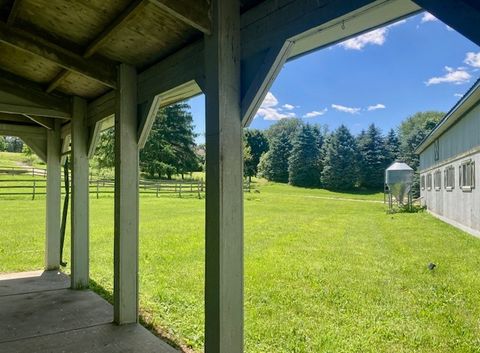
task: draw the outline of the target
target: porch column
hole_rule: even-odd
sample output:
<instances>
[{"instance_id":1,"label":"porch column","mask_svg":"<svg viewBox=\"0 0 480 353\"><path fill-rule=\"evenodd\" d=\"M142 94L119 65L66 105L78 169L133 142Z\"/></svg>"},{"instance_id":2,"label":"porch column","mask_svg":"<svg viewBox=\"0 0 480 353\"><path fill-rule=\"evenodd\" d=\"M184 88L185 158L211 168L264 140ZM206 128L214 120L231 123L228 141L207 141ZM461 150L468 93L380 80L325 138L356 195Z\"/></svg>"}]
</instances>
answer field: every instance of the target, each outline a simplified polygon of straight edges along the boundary
<instances>
[{"instance_id":1,"label":"porch column","mask_svg":"<svg viewBox=\"0 0 480 353\"><path fill-rule=\"evenodd\" d=\"M61 189L61 165L60 167L61 150L60 123L56 120L54 129L47 131L47 173L46 196L46 230L45 253L45 270L55 270L59 268L60 264L60 225Z\"/></svg>"},{"instance_id":2,"label":"porch column","mask_svg":"<svg viewBox=\"0 0 480 353\"><path fill-rule=\"evenodd\" d=\"M114 321L118 324L134 323L138 321L138 257L139 211L138 175L139 155L137 135L137 80L135 68L121 63L118 72L118 80L116 96L115 129L115 174L114 253Z\"/></svg>"},{"instance_id":3,"label":"porch column","mask_svg":"<svg viewBox=\"0 0 480 353\"><path fill-rule=\"evenodd\" d=\"M240 106L240 0L211 0L213 35L205 37L206 109L206 146L207 150L206 161L206 269L205 292L205 353L243 353L243 184L242 132Z\"/></svg>"},{"instance_id":4,"label":"porch column","mask_svg":"<svg viewBox=\"0 0 480 353\"><path fill-rule=\"evenodd\" d=\"M72 178L71 189L72 194L71 211L71 282L72 288L77 289L87 288L89 284L89 175L88 152L87 106L86 101L78 97L73 97L73 111L71 125Z\"/></svg>"}]
</instances>

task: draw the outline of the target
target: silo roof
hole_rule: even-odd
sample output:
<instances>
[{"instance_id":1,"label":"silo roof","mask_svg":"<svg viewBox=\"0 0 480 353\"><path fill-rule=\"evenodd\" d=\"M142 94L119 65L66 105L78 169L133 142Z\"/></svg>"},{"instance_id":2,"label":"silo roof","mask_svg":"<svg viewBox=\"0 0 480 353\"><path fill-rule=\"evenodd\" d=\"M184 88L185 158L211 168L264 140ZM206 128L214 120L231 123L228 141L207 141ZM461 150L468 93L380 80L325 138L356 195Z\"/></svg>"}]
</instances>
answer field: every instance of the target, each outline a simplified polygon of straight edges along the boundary
<instances>
[{"instance_id":1,"label":"silo roof","mask_svg":"<svg viewBox=\"0 0 480 353\"><path fill-rule=\"evenodd\" d=\"M402 170L413 170L409 165L403 162L395 162L387 168L387 171Z\"/></svg>"}]
</instances>

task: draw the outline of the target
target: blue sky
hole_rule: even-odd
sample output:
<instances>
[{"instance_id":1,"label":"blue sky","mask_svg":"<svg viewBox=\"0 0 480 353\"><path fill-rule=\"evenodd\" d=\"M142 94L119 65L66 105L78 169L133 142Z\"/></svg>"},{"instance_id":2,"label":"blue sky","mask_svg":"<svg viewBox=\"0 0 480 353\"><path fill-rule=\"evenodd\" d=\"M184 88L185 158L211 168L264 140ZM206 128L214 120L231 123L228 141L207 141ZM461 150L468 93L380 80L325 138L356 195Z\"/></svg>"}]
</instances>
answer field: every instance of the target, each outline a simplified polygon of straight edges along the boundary
<instances>
[{"instance_id":1,"label":"blue sky","mask_svg":"<svg viewBox=\"0 0 480 353\"><path fill-rule=\"evenodd\" d=\"M396 128L403 119L416 112L430 110L448 111L480 76L480 48L429 14L423 13L391 25L302 57L286 64L274 83L250 128L266 129L280 118L298 117L310 123L326 124L332 130L344 123L356 134L373 122L385 132L391 128ZM190 100L199 143L203 142L205 112L203 95Z\"/></svg>"}]
</instances>

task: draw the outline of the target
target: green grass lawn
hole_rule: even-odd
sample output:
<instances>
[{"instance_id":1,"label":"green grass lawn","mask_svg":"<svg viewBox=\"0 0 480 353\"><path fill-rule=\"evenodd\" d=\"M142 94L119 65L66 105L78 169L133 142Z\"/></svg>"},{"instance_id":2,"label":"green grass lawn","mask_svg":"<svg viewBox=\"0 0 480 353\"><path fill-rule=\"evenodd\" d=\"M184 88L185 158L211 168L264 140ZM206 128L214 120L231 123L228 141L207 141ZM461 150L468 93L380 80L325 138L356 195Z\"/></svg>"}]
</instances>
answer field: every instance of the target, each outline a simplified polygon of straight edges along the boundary
<instances>
[{"instance_id":1,"label":"green grass lawn","mask_svg":"<svg viewBox=\"0 0 480 353\"><path fill-rule=\"evenodd\" d=\"M253 192L245 196L245 303L246 353L273 352L480 352L480 240L443 223L425 213L387 215L379 193L342 194L267 183L258 183L259 193ZM201 351L203 344L204 209L204 200L194 199L141 197L140 254L140 287L142 311L147 320L176 342ZM0 272L40 269L43 261L44 223L44 200L0 200L1 213L0 224ZM112 290L113 252L113 197L91 199L91 278L108 292ZM439 266L431 272L426 267L432 261Z\"/></svg>"}]
</instances>

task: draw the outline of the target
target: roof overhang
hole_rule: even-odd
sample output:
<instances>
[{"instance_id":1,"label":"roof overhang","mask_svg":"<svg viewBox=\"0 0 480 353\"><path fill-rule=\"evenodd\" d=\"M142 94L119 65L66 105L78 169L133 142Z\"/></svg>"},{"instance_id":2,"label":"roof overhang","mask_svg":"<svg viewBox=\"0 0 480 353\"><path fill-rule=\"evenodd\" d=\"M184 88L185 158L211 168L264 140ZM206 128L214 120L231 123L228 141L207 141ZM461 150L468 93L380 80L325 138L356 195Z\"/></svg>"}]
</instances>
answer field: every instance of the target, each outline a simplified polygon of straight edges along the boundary
<instances>
[{"instance_id":1,"label":"roof overhang","mask_svg":"<svg viewBox=\"0 0 480 353\"><path fill-rule=\"evenodd\" d=\"M480 80L478 80L460 100L456 104L442 119L424 140L419 145L415 150L415 154L420 154L453 125L462 118L474 107L480 102Z\"/></svg>"}]
</instances>

